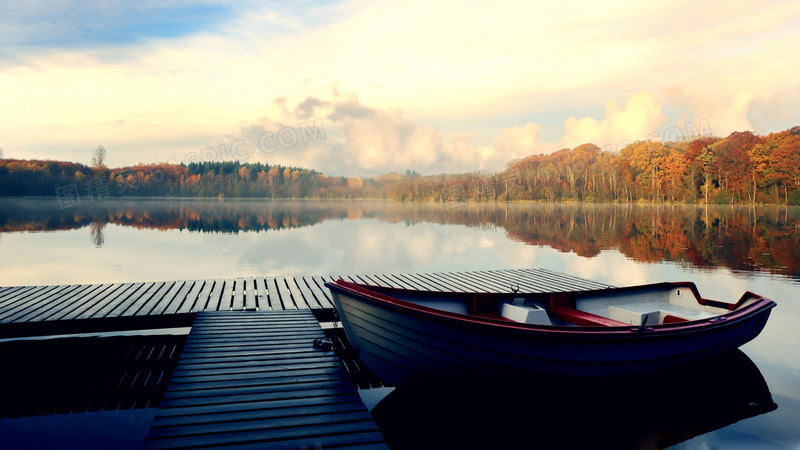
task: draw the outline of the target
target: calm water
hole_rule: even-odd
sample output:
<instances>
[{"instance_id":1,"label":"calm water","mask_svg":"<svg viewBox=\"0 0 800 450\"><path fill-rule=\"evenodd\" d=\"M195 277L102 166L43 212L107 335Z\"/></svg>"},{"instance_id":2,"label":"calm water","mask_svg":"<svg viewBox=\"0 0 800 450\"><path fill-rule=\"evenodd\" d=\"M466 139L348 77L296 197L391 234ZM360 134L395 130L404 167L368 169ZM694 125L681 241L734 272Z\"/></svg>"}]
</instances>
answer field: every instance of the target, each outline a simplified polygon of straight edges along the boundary
<instances>
[{"instance_id":1,"label":"calm water","mask_svg":"<svg viewBox=\"0 0 800 450\"><path fill-rule=\"evenodd\" d=\"M616 285L685 280L695 282L704 296L733 302L747 289L769 297L779 303L762 335L742 348L764 377L778 409L705 433L680 445L686 448L797 448L800 444L800 354L796 349L800 341L800 209L777 207L726 207L606 205L447 205L370 202L282 202L197 200L99 201L61 210L55 200L6 200L0 201L0 285L84 283L212 278L262 275L424 272L531 267L542 267ZM708 395L727 396L727 391L709 379Z\"/></svg>"}]
</instances>

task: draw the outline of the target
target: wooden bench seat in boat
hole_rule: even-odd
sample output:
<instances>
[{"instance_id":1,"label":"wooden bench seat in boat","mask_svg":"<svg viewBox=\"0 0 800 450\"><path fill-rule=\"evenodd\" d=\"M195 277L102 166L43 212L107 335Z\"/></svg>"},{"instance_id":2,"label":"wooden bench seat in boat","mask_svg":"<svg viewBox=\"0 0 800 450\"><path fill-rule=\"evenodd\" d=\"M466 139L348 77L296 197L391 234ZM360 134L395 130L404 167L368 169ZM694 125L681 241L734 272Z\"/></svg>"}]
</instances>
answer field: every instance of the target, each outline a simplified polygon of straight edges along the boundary
<instances>
[{"instance_id":1,"label":"wooden bench seat in boat","mask_svg":"<svg viewBox=\"0 0 800 450\"><path fill-rule=\"evenodd\" d=\"M566 293L560 292L554 293L550 296L550 315L560 320L574 325L583 326L628 326L630 324L589 312L580 310L575 308L575 301Z\"/></svg>"},{"instance_id":2,"label":"wooden bench seat in boat","mask_svg":"<svg viewBox=\"0 0 800 450\"><path fill-rule=\"evenodd\" d=\"M645 316L647 316L647 324L678 323L693 320L699 320L714 317L714 314L704 311L673 304L662 302L641 302L637 303L628 303L616 305L608 305L608 316L613 319L623 322L630 325L640 325Z\"/></svg>"},{"instance_id":3,"label":"wooden bench seat in boat","mask_svg":"<svg viewBox=\"0 0 800 450\"><path fill-rule=\"evenodd\" d=\"M567 307L562 307L560 308L554 308L549 311L551 315L558 319L575 325L584 326L629 326L629 324L624 322L619 321L587 312Z\"/></svg>"}]
</instances>

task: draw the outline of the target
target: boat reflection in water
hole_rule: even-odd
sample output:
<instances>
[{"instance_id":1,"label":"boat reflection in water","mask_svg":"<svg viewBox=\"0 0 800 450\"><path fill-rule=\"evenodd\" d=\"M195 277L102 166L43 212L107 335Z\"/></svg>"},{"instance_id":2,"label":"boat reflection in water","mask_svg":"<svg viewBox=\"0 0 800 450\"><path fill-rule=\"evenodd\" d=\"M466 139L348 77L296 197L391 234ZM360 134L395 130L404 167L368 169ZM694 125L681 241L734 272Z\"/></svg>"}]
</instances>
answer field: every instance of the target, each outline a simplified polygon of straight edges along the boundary
<instances>
[{"instance_id":1,"label":"boat reflection in water","mask_svg":"<svg viewBox=\"0 0 800 450\"><path fill-rule=\"evenodd\" d=\"M372 413L391 448L663 448L721 428L738 421L775 410L777 406L759 369L743 352L735 350L708 359L662 371L639 375L594 378L546 375L529 376L524 379L460 380L445 384L398 387L375 406Z\"/></svg>"}]
</instances>

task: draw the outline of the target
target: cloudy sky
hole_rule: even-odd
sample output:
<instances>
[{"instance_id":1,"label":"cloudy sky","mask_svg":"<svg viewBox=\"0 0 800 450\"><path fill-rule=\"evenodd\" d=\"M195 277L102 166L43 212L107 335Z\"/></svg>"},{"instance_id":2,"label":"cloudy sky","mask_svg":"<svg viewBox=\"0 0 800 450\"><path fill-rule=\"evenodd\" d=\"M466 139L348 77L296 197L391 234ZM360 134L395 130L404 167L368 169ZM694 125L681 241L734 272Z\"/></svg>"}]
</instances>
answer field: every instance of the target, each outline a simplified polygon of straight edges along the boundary
<instances>
[{"instance_id":1,"label":"cloudy sky","mask_svg":"<svg viewBox=\"0 0 800 450\"><path fill-rule=\"evenodd\" d=\"M734 0L721 2L623 2L613 1L515 2L416 1L398 2L336 1L271 3L204 0L71 2L71 0L6 2L0 19L0 144L6 157L69 160L89 163L94 147L106 146L109 166L116 167L145 162L235 159L306 166L333 175L366 175L410 169L425 173L502 169L509 160L590 142L612 150L629 141L703 131L721 135L744 129L766 134L800 124L800 2Z\"/></svg>"}]
</instances>

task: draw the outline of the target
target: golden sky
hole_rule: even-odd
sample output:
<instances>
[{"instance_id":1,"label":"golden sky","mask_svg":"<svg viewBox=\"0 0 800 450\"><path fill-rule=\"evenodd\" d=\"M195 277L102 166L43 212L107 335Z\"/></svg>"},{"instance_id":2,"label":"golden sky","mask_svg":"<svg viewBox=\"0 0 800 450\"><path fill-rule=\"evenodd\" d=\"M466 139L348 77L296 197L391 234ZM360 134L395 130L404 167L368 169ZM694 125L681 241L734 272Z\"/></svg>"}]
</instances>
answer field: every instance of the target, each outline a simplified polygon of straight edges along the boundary
<instances>
[{"instance_id":1,"label":"golden sky","mask_svg":"<svg viewBox=\"0 0 800 450\"><path fill-rule=\"evenodd\" d=\"M592 142L612 151L633 140L682 137L700 131L722 136L745 129L764 134L800 124L800 3L760 1L700 2L509 2L419 1L397 2L298 2L288 6L267 2L175 1L132 4L117 2L34 1L10 7L0 20L0 144L6 157L71 160L88 163L94 147L105 145L112 168L144 162L231 159L298 165L331 174L364 175L412 169L427 173L501 169L512 159Z\"/></svg>"}]
</instances>

